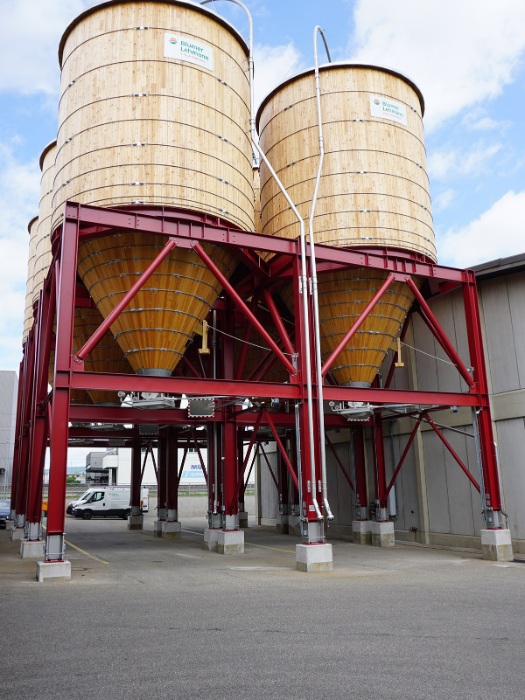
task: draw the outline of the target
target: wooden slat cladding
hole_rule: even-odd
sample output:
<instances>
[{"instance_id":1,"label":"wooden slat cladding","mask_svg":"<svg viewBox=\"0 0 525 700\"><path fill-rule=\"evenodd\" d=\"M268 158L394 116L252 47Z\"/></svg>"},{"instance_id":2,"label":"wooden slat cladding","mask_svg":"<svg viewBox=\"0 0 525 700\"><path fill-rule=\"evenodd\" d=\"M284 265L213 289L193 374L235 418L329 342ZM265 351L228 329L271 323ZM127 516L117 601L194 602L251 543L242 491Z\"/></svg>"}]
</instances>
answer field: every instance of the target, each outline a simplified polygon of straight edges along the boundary
<instances>
[{"instance_id":1,"label":"wooden slat cladding","mask_svg":"<svg viewBox=\"0 0 525 700\"><path fill-rule=\"evenodd\" d=\"M174 207L217 216L244 230L254 230L254 202L249 104L248 58L246 45L234 30L205 9L185 2L114 2L85 13L67 29L61 44L62 74L54 212L54 221L59 221L63 204L68 199L103 207L142 206ZM135 372L170 373L175 368L198 324L207 314L222 288L193 251L177 249L170 255L112 326L113 334ZM80 245L78 269L84 284L105 318L166 242L159 236L119 233ZM209 67L165 55L165 38L203 45L214 61ZM222 249L209 245L206 249L227 277L234 270L234 259Z\"/></svg>"},{"instance_id":2,"label":"wooden slat cladding","mask_svg":"<svg viewBox=\"0 0 525 700\"><path fill-rule=\"evenodd\" d=\"M436 259L420 100L418 93L401 76L369 67L334 64L323 68L320 72L325 158L314 225L316 242L337 246L388 246L418 253ZM263 104L258 116L259 132L263 149L304 219L309 217L319 157L319 147L314 76L310 71L276 89ZM297 237L296 220L263 163L261 167L261 192L263 232L286 237ZM407 124L372 115L370 101L372 96L383 96L403 106Z\"/></svg>"},{"instance_id":3,"label":"wooden slat cladding","mask_svg":"<svg viewBox=\"0 0 525 700\"><path fill-rule=\"evenodd\" d=\"M422 123L423 101L418 89L400 74L372 66L345 64L330 64L321 67L320 78L325 156L314 220L314 239L316 243L338 247L392 248L424 256L435 261L436 255ZM257 119L262 148L304 220L309 220L320 153L314 73L310 70L277 87L262 104ZM332 374L340 384L372 383L392 342L397 338L413 300L412 295L403 284L394 283L352 340L340 354L333 367ZM356 269L319 275L319 300L323 358L331 353L365 308L386 278L385 274L363 269ZM261 167L261 216L263 233L291 238L297 237L299 230L297 220L263 163ZM385 101L397 112L392 116L374 108ZM289 308L293 308L292 289L284 290L283 297Z\"/></svg>"},{"instance_id":4,"label":"wooden slat cladding","mask_svg":"<svg viewBox=\"0 0 525 700\"><path fill-rule=\"evenodd\" d=\"M103 206L127 205L139 202L151 205L182 207L220 216L246 230L253 230L252 156L249 129L249 90L246 49L234 32L215 20L211 14L182 3L152 2L118 2L86 15L69 31L63 44L61 96L59 119L55 220L60 216L62 203L67 199ZM192 38L213 50L213 70L185 61L164 56L165 33Z\"/></svg>"},{"instance_id":5,"label":"wooden slat cladding","mask_svg":"<svg viewBox=\"0 0 525 700\"><path fill-rule=\"evenodd\" d=\"M39 221L38 217L34 217L28 224L29 240L28 262L26 286L25 305L23 333L23 342L27 338L33 324L33 293L34 275L35 253L37 238L38 223Z\"/></svg>"},{"instance_id":6,"label":"wooden slat cladding","mask_svg":"<svg viewBox=\"0 0 525 700\"><path fill-rule=\"evenodd\" d=\"M35 243L35 253L33 273L33 286L32 293L33 303L37 300L50 266L52 257L51 244L52 206L55 171L55 162L57 150L56 142L52 142L43 150L40 160L40 165L42 173L40 188L39 217Z\"/></svg>"},{"instance_id":7,"label":"wooden slat cladding","mask_svg":"<svg viewBox=\"0 0 525 700\"><path fill-rule=\"evenodd\" d=\"M170 373L183 355L188 341L193 337L196 325L205 318L221 290L220 285L194 251L175 249L161 265L112 325L111 330L130 364L136 372L154 369ZM78 269L88 292L95 301L103 316L107 316L160 251L165 242L164 238L136 232L132 234L118 234L93 240L82 245ZM233 273L234 259L221 248L205 244L206 250L227 278Z\"/></svg>"}]
</instances>

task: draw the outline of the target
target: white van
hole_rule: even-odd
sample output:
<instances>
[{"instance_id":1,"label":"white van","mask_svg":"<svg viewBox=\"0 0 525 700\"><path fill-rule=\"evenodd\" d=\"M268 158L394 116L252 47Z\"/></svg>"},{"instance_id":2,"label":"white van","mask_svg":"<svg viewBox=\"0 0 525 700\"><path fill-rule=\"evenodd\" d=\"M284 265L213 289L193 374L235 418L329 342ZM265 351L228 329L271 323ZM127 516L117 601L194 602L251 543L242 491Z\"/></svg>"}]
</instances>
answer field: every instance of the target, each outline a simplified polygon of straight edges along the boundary
<instances>
[{"instance_id":1,"label":"white van","mask_svg":"<svg viewBox=\"0 0 525 700\"><path fill-rule=\"evenodd\" d=\"M69 504L67 508L67 512L78 518L82 518L87 520L93 517L121 517L125 519L131 514L130 501L129 489L120 489L107 486L100 486L88 489L78 500Z\"/></svg>"}]
</instances>

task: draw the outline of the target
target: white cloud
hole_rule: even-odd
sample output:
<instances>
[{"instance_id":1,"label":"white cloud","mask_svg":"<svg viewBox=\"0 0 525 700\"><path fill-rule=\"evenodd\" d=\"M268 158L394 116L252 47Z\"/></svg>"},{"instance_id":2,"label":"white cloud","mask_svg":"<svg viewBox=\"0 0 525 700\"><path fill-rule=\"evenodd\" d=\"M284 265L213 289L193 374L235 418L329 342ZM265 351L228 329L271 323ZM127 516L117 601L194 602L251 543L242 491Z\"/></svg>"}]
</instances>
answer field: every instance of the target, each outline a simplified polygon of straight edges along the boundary
<instances>
[{"instance_id":1,"label":"white cloud","mask_svg":"<svg viewBox=\"0 0 525 700\"><path fill-rule=\"evenodd\" d=\"M8 146L0 144L0 211L2 211L2 222L0 228L0 298L2 302L2 312L0 316L0 368L11 369L18 366L21 356L22 329L24 316L29 235L27 229L28 222L35 216L39 198L40 171L37 162L19 163L15 160Z\"/></svg>"},{"instance_id":2,"label":"white cloud","mask_svg":"<svg viewBox=\"0 0 525 700\"><path fill-rule=\"evenodd\" d=\"M433 198L432 204L432 208L434 212L439 212L448 209L453 202L457 196L457 192L452 189L447 189L440 192Z\"/></svg>"},{"instance_id":3,"label":"white cloud","mask_svg":"<svg viewBox=\"0 0 525 700\"><path fill-rule=\"evenodd\" d=\"M255 45L254 50L255 78L255 102L256 108L271 90L284 80L298 72L305 67L302 61L299 51L295 48L293 44L281 45L283 46Z\"/></svg>"},{"instance_id":4,"label":"white cloud","mask_svg":"<svg viewBox=\"0 0 525 700\"><path fill-rule=\"evenodd\" d=\"M395 0L357 0L355 15L356 31L349 48L353 59L380 64L385 63L412 78L424 94L427 107L425 120L427 131L438 126L467 107L495 97L512 81L525 49L525 3L521 0L501 0L497 3L449 0Z\"/></svg>"},{"instance_id":5,"label":"white cloud","mask_svg":"<svg viewBox=\"0 0 525 700\"><path fill-rule=\"evenodd\" d=\"M454 228L450 229L443 235L438 237L438 259L441 264L459 267L466 267L516 254L525 253L525 191L519 192L509 191L478 218L461 229Z\"/></svg>"},{"instance_id":6,"label":"white cloud","mask_svg":"<svg viewBox=\"0 0 525 700\"><path fill-rule=\"evenodd\" d=\"M464 177L477 174L488 168L489 163L502 149L501 144L494 144L476 143L469 151L463 151L446 146L431 152L428 159L428 170L431 180L444 180L449 181L453 178L459 176Z\"/></svg>"},{"instance_id":7,"label":"white cloud","mask_svg":"<svg viewBox=\"0 0 525 700\"><path fill-rule=\"evenodd\" d=\"M93 3L88 0L12 0L3 4L0 26L0 65L10 68L0 71L0 90L29 94L39 93L54 94L58 91L59 73L57 48L62 34L72 19Z\"/></svg>"}]
</instances>

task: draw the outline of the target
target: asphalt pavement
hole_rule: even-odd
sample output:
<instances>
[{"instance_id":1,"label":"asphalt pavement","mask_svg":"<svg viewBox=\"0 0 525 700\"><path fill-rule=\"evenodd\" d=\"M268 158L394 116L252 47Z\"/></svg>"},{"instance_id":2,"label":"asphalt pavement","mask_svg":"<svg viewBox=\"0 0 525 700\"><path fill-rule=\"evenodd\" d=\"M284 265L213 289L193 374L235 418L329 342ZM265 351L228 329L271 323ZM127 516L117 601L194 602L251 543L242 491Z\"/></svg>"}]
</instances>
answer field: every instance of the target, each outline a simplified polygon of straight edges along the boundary
<instances>
[{"instance_id":1,"label":"asphalt pavement","mask_svg":"<svg viewBox=\"0 0 525 700\"><path fill-rule=\"evenodd\" d=\"M72 566L72 581L36 583L36 561L19 559L19 544L10 540L8 532L0 530L0 699L5 700L101 700L174 699L313 700L341 698L384 700L455 700L499 696L508 700L525 698L525 564L484 562L477 553L403 545L382 549L333 541L334 572L309 574L295 571L295 536L278 535L273 529L252 527L245 531L245 554L224 556L202 549L205 517L183 519L181 540L166 540L153 536L154 511L146 515L144 531L129 531L124 520L67 520L67 557Z\"/></svg>"}]
</instances>

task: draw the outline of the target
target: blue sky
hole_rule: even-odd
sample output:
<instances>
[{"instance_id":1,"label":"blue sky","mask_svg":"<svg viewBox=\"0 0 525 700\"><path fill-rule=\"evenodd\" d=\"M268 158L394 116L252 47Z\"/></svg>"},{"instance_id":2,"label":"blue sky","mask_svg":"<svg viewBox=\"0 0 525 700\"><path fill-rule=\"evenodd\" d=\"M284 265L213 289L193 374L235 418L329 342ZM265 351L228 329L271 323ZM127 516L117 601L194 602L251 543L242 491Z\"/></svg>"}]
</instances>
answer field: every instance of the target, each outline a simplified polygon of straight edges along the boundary
<instances>
[{"instance_id":1,"label":"blue sky","mask_svg":"<svg viewBox=\"0 0 525 700\"><path fill-rule=\"evenodd\" d=\"M501 0L497 3L471 0L244 0L254 18L257 94L260 98L282 79L313 64L312 32L317 23L325 29L333 60L352 60L390 67L407 75L419 86L426 100L425 130L439 263L461 267L524 252L525 184L525 3L521 0ZM21 355L28 240L27 223L38 211L40 170L37 162L44 146L56 138L59 73L57 54L59 38L70 21L83 10L98 4L91 0L0 0L0 210L0 369L17 371ZM241 9L223 0L212 5L246 36L246 22Z\"/></svg>"}]
</instances>

